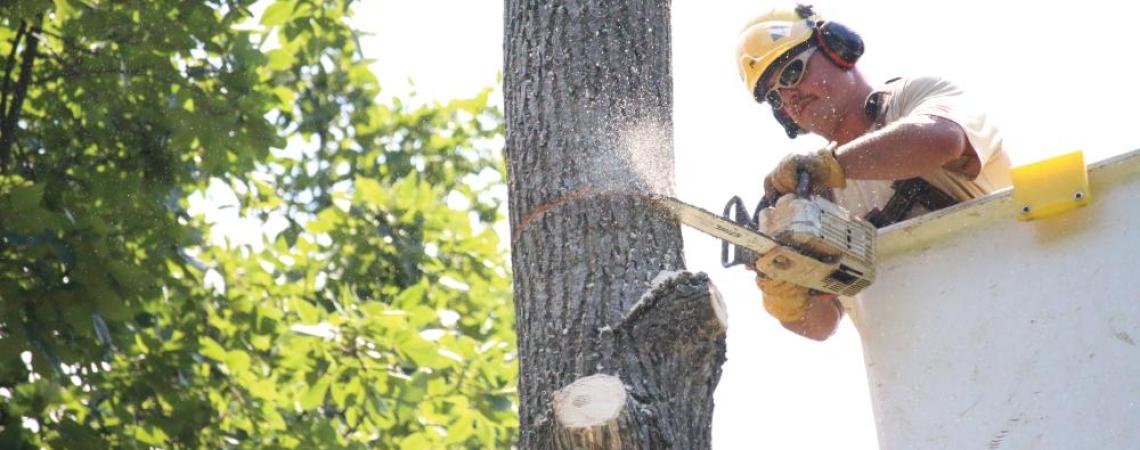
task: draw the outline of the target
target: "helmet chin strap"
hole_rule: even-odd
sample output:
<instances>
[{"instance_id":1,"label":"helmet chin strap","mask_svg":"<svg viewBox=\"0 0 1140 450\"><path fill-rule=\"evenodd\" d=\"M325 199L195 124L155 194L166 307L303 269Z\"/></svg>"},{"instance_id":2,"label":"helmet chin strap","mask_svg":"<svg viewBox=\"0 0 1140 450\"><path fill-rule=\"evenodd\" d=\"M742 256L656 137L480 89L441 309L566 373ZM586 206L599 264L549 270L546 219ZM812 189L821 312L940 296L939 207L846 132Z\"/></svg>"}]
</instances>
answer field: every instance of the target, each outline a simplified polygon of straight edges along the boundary
<instances>
[{"instance_id":1,"label":"helmet chin strap","mask_svg":"<svg viewBox=\"0 0 1140 450\"><path fill-rule=\"evenodd\" d=\"M815 16L812 5L796 4L795 11L797 15L804 19L807 19Z\"/></svg>"},{"instance_id":2,"label":"helmet chin strap","mask_svg":"<svg viewBox=\"0 0 1140 450\"><path fill-rule=\"evenodd\" d=\"M808 132L797 125L791 117L780 109L773 108L773 114L780 125L784 128L785 132L790 139L794 139L800 134Z\"/></svg>"}]
</instances>

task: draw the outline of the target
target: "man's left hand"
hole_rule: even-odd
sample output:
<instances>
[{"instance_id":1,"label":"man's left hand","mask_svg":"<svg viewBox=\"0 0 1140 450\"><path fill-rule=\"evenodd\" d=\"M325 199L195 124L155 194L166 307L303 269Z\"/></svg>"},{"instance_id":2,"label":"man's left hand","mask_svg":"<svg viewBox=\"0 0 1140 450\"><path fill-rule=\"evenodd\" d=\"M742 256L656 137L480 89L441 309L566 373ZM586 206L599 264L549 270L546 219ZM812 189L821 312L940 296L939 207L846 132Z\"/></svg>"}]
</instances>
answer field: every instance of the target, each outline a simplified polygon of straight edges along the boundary
<instances>
[{"instance_id":1,"label":"man's left hand","mask_svg":"<svg viewBox=\"0 0 1140 450\"><path fill-rule=\"evenodd\" d=\"M843 168L835 157L833 144L813 153L805 154L788 154L768 176L765 181L765 187L770 186L781 194L795 193L798 182L798 171L803 170L808 172L812 183L811 188L825 187L830 188L841 188L846 186L846 179Z\"/></svg>"}]
</instances>

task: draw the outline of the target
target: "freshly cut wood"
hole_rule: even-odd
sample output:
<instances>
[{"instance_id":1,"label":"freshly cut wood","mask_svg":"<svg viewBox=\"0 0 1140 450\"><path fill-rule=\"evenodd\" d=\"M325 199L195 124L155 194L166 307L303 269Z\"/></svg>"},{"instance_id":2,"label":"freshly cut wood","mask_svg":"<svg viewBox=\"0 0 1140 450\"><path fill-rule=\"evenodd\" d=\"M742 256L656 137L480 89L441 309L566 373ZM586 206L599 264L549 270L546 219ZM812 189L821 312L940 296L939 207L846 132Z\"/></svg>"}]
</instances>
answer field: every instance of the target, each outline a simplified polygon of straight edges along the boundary
<instances>
[{"instance_id":1,"label":"freshly cut wood","mask_svg":"<svg viewBox=\"0 0 1140 450\"><path fill-rule=\"evenodd\" d=\"M623 448L621 444L621 427L618 423L627 410L627 396L625 387L619 378L611 375L597 374L580 379L553 394L552 405L558 428L554 435L559 448L588 449L614 449Z\"/></svg>"}]
</instances>

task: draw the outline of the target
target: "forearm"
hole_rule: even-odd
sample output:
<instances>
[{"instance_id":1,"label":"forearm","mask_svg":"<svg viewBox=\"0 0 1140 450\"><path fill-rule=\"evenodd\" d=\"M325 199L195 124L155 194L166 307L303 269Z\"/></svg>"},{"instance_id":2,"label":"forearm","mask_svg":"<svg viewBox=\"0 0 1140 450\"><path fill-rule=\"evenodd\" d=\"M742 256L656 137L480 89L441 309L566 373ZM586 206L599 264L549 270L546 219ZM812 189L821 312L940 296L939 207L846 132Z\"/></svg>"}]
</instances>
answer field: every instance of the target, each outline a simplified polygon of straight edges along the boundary
<instances>
[{"instance_id":1,"label":"forearm","mask_svg":"<svg viewBox=\"0 0 1140 450\"><path fill-rule=\"evenodd\" d=\"M842 317L842 309L834 295L820 295L812 298L803 319L795 322L780 322L787 330L816 341L824 341L834 334Z\"/></svg>"},{"instance_id":2,"label":"forearm","mask_svg":"<svg viewBox=\"0 0 1140 450\"><path fill-rule=\"evenodd\" d=\"M866 134L838 147L835 153L846 177L852 179L890 180L911 178L921 176L960 158L968 147L968 141L960 127L951 121L937 117L923 115L898 121L878 130Z\"/></svg>"}]
</instances>

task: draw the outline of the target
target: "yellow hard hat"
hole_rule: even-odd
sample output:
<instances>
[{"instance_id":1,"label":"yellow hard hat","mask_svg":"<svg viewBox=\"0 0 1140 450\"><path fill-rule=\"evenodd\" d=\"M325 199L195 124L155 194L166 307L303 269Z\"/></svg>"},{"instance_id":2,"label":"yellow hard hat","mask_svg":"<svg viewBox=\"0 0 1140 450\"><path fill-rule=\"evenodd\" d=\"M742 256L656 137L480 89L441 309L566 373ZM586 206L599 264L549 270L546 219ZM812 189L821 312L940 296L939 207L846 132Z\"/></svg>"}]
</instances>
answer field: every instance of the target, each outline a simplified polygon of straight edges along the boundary
<instances>
[{"instance_id":1,"label":"yellow hard hat","mask_svg":"<svg viewBox=\"0 0 1140 450\"><path fill-rule=\"evenodd\" d=\"M750 94L761 100L763 92L757 91L757 83L767 78L767 74L770 69L778 66L777 61L784 57L794 56L799 50L814 45L813 38L817 21L823 20L811 11L811 7L799 6L793 9L776 8L749 21L739 36L737 50L737 59L740 76Z\"/></svg>"}]
</instances>

